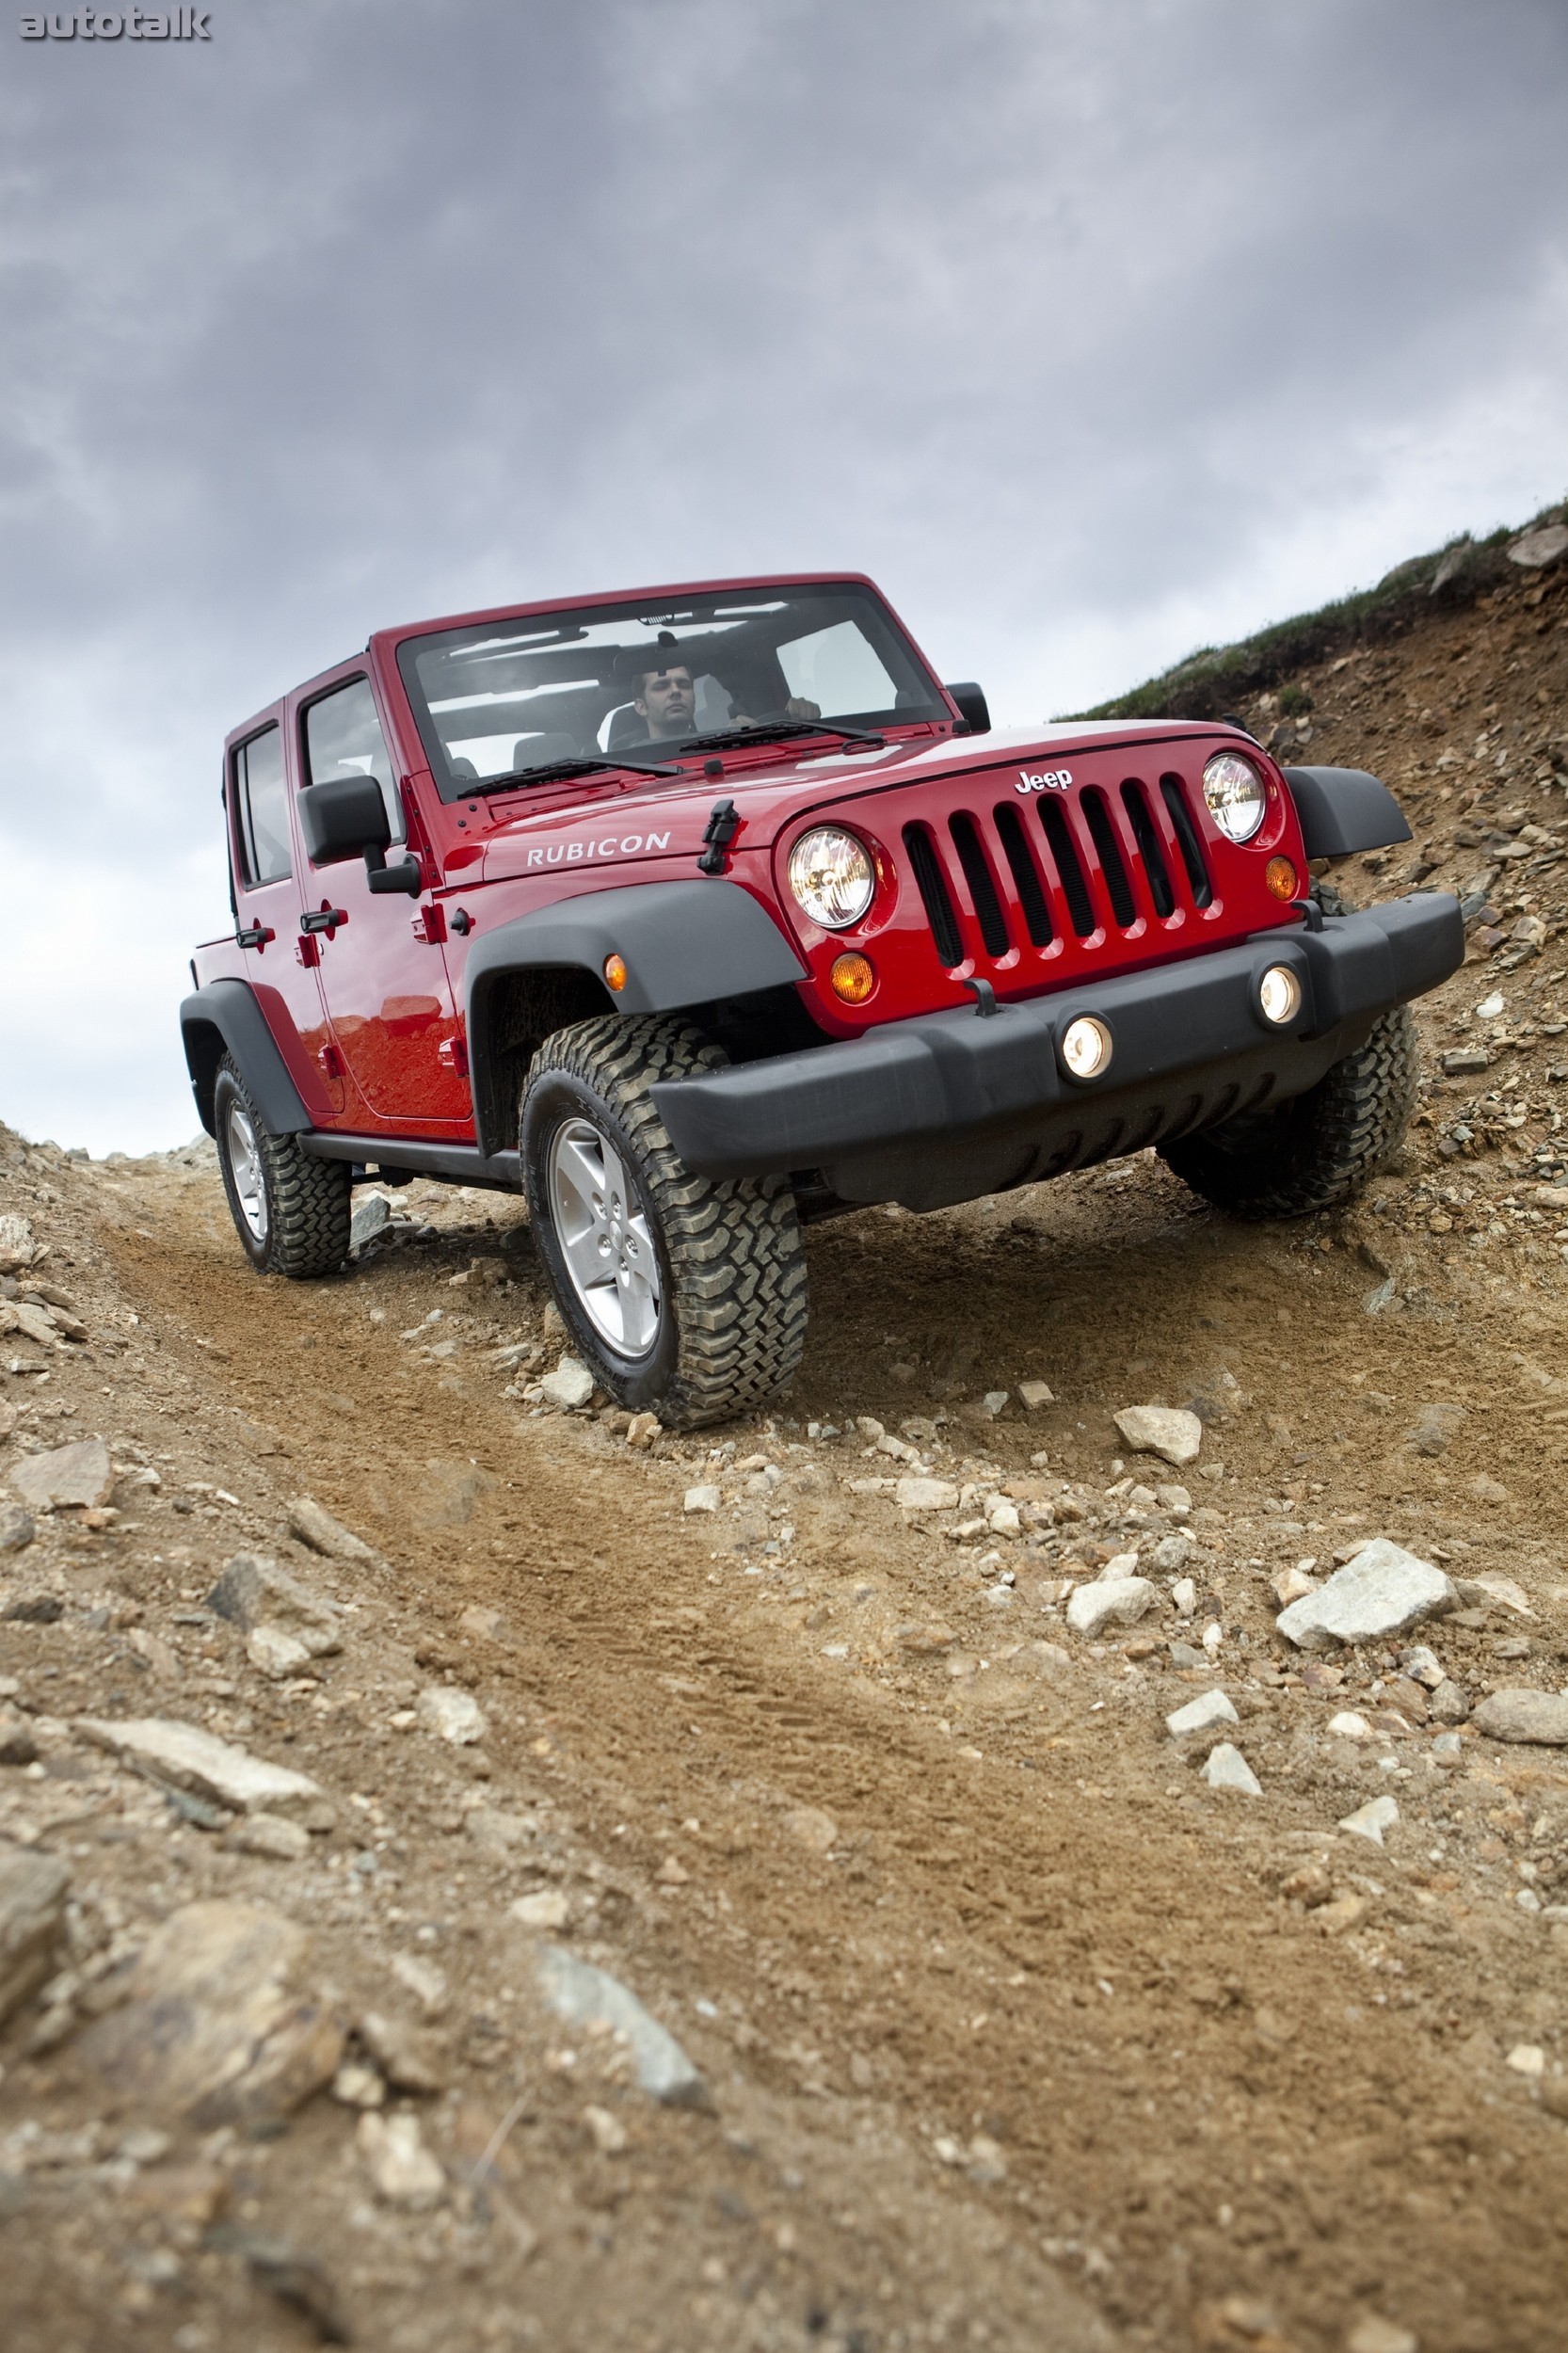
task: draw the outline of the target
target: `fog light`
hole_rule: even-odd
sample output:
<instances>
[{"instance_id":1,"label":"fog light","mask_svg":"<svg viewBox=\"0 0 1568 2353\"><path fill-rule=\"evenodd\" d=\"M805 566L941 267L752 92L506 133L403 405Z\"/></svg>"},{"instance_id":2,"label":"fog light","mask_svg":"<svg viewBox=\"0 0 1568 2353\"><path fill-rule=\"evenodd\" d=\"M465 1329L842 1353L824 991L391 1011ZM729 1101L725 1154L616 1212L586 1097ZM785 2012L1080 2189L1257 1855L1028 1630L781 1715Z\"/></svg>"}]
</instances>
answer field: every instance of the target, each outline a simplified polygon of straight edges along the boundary
<instances>
[{"instance_id":1,"label":"fog light","mask_svg":"<svg viewBox=\"0 0 1568 2353\"><path fill-rule=\"evenodd\" d=\"M845 952L836 958L830 969L830 984L836 995L845 1003L856 1005L862 1003L870 997L875 985L874 968L868 957L858 952Z\"/></svg>"},{"instance_id":2,"label":"fog light","mask_svg":"<svg viewBox=\"0 0 1568 2353\"><path fill-rule=\"evenodd\" d=\"M1270 858L1265 871L1266 888L1277 899L1288 902L1295 900L1298 890L1298 875L1292 863L1287 856L1277 856Z\"/></svg>"},{"instance_id":3,"label":"fog light","mask_svg":"<svg viewBox=\"0 0 1568 2353\"><path fill-rule=\"evenodd\" d=\"M1082 1080L1099 1076L1110 1064L1112 1048L1111 1034L1104 1023L1095 1016L1079 1016L1068 1025L1061 1040L1061 1058L1071 1075Z\"/></svg>"},{"instance_id":4,"label":"fog light","mask_svg":"<svg viewBox=\"0 0 1568 2353\"><path fill-rule=\"evenodd\" d=\"M622 956L613 952L605 960L602 968L605 983L612 991L617 993L624 989L628 977L627 968Z\"/></svg>"},{"instance_id":5,"label":"fog light","mask_svg":"<svg viewBox=\"0 0 1568 2353\"><path fill-rule=\"evenodd\" d=\"M1302 1004L1302 990L1299 978L1293 970L1284 966L1273 966L1265 971L1259 984L1259 1002L1265 1017L1273 1024L1284 1025L1294 1018Z\"/></svg>"}]
</instances>

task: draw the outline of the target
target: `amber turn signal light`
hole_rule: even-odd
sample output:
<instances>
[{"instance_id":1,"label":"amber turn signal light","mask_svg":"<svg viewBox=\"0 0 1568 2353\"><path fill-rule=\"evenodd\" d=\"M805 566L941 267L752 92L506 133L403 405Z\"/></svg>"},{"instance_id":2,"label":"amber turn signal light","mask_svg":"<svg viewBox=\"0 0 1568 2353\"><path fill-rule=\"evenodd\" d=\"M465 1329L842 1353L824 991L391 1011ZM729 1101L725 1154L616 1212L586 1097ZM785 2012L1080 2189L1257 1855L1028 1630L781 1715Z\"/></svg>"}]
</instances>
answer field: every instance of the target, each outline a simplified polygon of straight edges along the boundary
<instances>
[{"instance_id":1,"label":"amber turn signal light","mask_svg":"<svg viewBox=\"0 0 1568 2353\"><path fill-rule=\"evenodd\" d=\"M622 957L616 952L613 952L605 958L602 969L605 983L612 991L617 993L624 989L628 977L627 967Z\"/></svg>"},{"instance_id":2,"label":"amber turn signal light","mask_svg":"<svg viewBox=\"0 0 1568 2353\"><path fill-rule=\"evenodd\" d=\"M1265 871L1265 881L1270 893L1279 900L1288 902L1295 899L1298 895L1299 880L1296 871L1290 859L1282 855L1270 858Z\"/></svg>"},{"instance_id":3,"label":"amber turn signal light","mask_svg":"<svg viewBox=\"0 0 1568 2353\"><path fill-rule=\"evenodd\" d=\"M835 959L830 970L830 984L836 995L847 1004L857 1005L868 1000L875 985L875 971L869 958L858 952L844 952Z\"/></svg>"}]
</instances>

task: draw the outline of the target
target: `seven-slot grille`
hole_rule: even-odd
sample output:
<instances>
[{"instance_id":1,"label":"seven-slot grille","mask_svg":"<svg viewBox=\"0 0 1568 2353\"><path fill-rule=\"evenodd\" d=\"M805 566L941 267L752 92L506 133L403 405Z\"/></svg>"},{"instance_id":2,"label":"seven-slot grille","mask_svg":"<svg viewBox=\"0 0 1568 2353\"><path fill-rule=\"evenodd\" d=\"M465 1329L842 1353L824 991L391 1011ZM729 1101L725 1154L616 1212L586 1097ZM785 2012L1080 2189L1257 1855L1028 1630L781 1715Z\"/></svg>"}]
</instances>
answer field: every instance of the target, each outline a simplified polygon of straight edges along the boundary
<instances>
[{"instance_id":1,"label":"seven-slot grille","mask_svg":"<svg viewBox=\"0 0 1568 2353\"><path fill-rule=\"evenodd\" d=\"M990 809L959 810L943 822L920 820L904 825L903 839L940 962L951 970L981 949L992 961L1029 945L1040 950L1057 939L1095 945L1137 924L1210 904L1213 887L1181 778L1166 774L1154 790L1133 778L1113 789L1087 785L1073 792L1000 801Z\"/></svg>"}]
</instances>

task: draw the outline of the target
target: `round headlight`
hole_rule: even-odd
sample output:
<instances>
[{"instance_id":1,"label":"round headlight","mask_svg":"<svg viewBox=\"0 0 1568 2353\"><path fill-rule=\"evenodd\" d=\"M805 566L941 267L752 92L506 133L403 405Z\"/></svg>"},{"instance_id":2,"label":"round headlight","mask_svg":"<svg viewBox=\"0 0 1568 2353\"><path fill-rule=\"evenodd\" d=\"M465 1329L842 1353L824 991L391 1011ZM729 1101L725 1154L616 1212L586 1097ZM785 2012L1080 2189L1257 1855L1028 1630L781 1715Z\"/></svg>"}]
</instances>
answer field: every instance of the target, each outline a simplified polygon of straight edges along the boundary
<instances>
[{"instance_id":1,"label":"round headlight","mask_svg":"<svg viewBox=\"0 0 1568 2353\"><path fill-rule=\"evenodd\" d=\"M857 922L866 914L874 893L875 872L870 854L856 837L836 827L820 827L803 836L791 852L788 866L789 886L798 904L809 919L825 930L841 930Z\"/></svg>"},{"instance_id":2,"label":"round headlight","mask_svg":"<svg viewBox=\"0 0 1568 2353\"><path fill-rule=\"evenodd\" d=\"M1266 805L1265 785L1250 761L1237 753L1226 751L1212 756L1202 772L1205 801L1217 824L1229 839L1238 843L1248 841L1257 831L1263 820Z\"/></svg>"}]
</instances>

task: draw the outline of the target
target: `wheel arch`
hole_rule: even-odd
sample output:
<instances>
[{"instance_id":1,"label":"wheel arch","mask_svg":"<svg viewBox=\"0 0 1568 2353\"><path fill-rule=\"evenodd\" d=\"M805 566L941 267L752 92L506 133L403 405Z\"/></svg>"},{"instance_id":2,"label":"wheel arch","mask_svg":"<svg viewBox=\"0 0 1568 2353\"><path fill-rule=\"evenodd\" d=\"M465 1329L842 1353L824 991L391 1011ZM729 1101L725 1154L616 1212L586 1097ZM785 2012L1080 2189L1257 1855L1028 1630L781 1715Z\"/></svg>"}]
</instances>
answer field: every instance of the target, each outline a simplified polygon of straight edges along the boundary
<instances>
[{"instance_id":1,"label":"wheel arch","mask_svg":"<svg viewBox=\"0 0 1568 2353\"><path fill-rule=\"evenodd\" d=\"M226 1051L232 1057L270 1131L276 1135L297 1133L313 1126L252 990L241 980L221 980L208 984L182 1001L180 1018L187 1066L201 1125L208 1134L216 1134L215 1094L218 1070Z\"/></svg>"},{"instance_id":2,"label":"wheel arch","mask_svg":"<svg viewBox=\"0 0 1568 2353\"><path fill-rule=\"evenodd\" d=\"M1393 793L1379 778L1360 770L1328 766L1301 766L1283 769L1300 821L1307 858L1338 858L1363 851L1398 845L1413 840L1411 829Z\"/></svg>"},{"instance_id":3,"label":"wheel arch","mask_svg":"<svg viewBox=\"0 0 1568 2353\"><path fill-rule=\"evenodd\" d=\"M605 1013L629 1016L680 1011L806 978L806 968L762 903L736 883L715 880L632 886L585 893L534 911L481 936L470 952L465 973L467 1035L477 1136L481 1149L490 1154L510 1145L523 1078L535 1048L555 1029ZM602 976L611 954L626 965L625 985L613 994Z\"/></svg>"}]
</instances>

